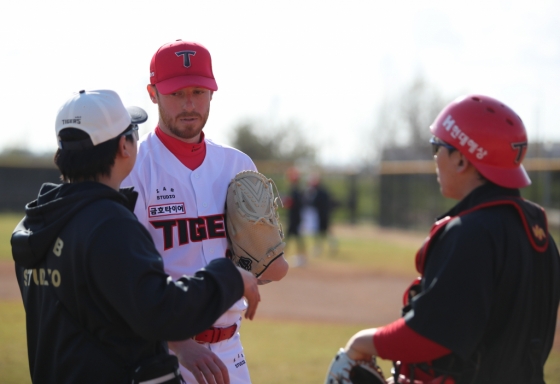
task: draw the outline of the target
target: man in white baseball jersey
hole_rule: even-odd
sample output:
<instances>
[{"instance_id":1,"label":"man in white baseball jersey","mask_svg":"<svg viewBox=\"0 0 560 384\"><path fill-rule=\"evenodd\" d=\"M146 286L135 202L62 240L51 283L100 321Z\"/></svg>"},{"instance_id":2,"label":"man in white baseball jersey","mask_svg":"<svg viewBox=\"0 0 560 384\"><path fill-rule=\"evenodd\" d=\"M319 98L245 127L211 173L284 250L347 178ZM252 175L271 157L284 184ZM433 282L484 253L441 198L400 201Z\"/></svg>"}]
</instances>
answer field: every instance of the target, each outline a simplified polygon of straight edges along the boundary
<instances>
[{"instance_id":1,"label":"man in white baseball jersey","mask_svg":"<svg viewBox=\"0 0 560 384\"><path fill-rule=\"evenodd\" d=\"M200 44L178 40L161 46L152 58L150 66L150 83L147 88L151 101L159 105L159 125L140 140L136 166L122 185L133 185L140 195L134 212L151 234L164 260L165 271L175 278L185 275L191 275L214 259L225 257L228 245L226 236L224 209L228 184L237 173L243 170L256 170L254 163L247 155L233 148L215 143L206 138L202 130L208 118L213 93L218 89L212 70L210 52ZM188 383L226 383L241 384L251 382L238 330L246 302L242 299L235 304L209 329L191 339L179 342L169 342L169 347L178 357L182 365L181 372ZM261 277L262 281L277 281L284 277L289 266L282 256L274 262Z\"/></svg>"}]
</instances>

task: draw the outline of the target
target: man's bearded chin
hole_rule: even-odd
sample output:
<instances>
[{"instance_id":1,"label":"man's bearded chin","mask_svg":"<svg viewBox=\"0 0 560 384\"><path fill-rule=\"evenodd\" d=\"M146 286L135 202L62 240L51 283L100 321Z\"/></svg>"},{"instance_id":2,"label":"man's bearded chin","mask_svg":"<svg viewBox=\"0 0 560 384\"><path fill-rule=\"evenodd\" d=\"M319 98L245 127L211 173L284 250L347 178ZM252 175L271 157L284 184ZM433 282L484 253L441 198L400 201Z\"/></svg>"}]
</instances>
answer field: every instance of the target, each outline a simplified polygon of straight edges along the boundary
<instances>
[{"instance_id":1,"label":"man's bearded chin","mask_svg":"<svg viewBox=\"0 0 560 384\"><path fill-rule=\"evenodd\" d=\"M196 112L192 113L183 113L177 116L173 119L165 113L160 109L160 114L165 125L172 134L180 138L185 139L190 139L194 138L201 133L208 119L208 115L204 116ZM200 128L186 129L179 129L177 124L175 122L182 118L186 117L198 117L199 119L195 124L201 123Z\"/></svg>"}]
</instances>

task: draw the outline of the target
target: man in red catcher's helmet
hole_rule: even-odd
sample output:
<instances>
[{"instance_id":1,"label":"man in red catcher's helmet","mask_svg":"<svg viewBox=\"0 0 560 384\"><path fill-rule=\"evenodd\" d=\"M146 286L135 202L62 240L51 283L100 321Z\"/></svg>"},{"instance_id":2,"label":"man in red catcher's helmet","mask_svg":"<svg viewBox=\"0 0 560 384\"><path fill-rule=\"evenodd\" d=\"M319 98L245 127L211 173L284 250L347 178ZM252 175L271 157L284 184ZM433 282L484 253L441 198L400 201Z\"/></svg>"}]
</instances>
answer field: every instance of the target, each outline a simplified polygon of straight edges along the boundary
<instances>
[{"instance_id":1,"label":"man in red catcher's helmet","mask_svg":"<svg viewBox=\"0 0 560 384\"><path fill-rule=\"evenodd\" d=\"M498 100L480 95L469 95L457 99L442 110L430 128L434 136L431 140L442 195L459 201L456 206L438 218L416 257L416 267L420 276L405 293L403 317L383 327L361 330L348 341L345 351L352 359L368 359L373 355L396 362L392 380L402 383L544 383L543 368L553 344L560 293L560 264L558 250L547 228L546 214L540 206L521 198L519 188L530 185L530 179L521 163L527 150L527 136L523 123L516 113Z\"/></svg>"}]
</instances>

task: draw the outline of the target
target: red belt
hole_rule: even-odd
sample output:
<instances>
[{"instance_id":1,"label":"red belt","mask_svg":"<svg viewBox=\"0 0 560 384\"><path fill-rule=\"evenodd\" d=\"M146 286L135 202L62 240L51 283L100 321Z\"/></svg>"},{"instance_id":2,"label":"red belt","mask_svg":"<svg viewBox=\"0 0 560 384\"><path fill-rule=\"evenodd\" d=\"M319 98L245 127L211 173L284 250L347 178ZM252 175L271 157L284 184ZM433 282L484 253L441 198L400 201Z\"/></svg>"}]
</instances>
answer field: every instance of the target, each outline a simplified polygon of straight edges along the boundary
<instances>
[{"instance_id":1,"label":"red belt","mask_svg":"<svg viewBox=\"0 0 560 384\"><path fill-rule=\"evenodd\" d=\"M235 335L237 328L237 324L234 324L228 327L222 328L212 327L202 332L195 336L194 335L194 340L200 343L216 343L224 340L229 339Z\"/></svg>"}]
</instances>

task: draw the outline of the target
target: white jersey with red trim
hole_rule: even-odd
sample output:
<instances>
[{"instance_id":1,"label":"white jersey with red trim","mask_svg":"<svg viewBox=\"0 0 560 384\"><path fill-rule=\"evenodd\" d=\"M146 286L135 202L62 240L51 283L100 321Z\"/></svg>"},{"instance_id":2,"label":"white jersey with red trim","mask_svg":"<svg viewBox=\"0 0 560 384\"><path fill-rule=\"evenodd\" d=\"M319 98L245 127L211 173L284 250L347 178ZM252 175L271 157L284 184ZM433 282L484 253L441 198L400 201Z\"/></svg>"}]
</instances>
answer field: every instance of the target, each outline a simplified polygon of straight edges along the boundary
<instances>
[{"instance_id":1,"label":"white jersey with red trim","mask_svg":"<svg viewBox=\"0 0 560 384\"><path fill-rule=\"evenodd\" d=\"M139 143L137 160L131 173L122 183L122 187L133 186L139 194L135 209L135 213L141 223L147 228L163 258L166 272L175 279L183 275L193 275L198 270L206 266L211 260L225 256L227 248L224 211L228 184L237 173L244 170L256 170L256 166L247 155L234 148L214 143L205 137L206 153L204 161L197 169L191 170L185 166L167 149L154 132L150 132L141 139ZM245 300L241 299L216 321L215 326L224 327L236 323L247 306Z\"/></svg>"}]
</instances>

